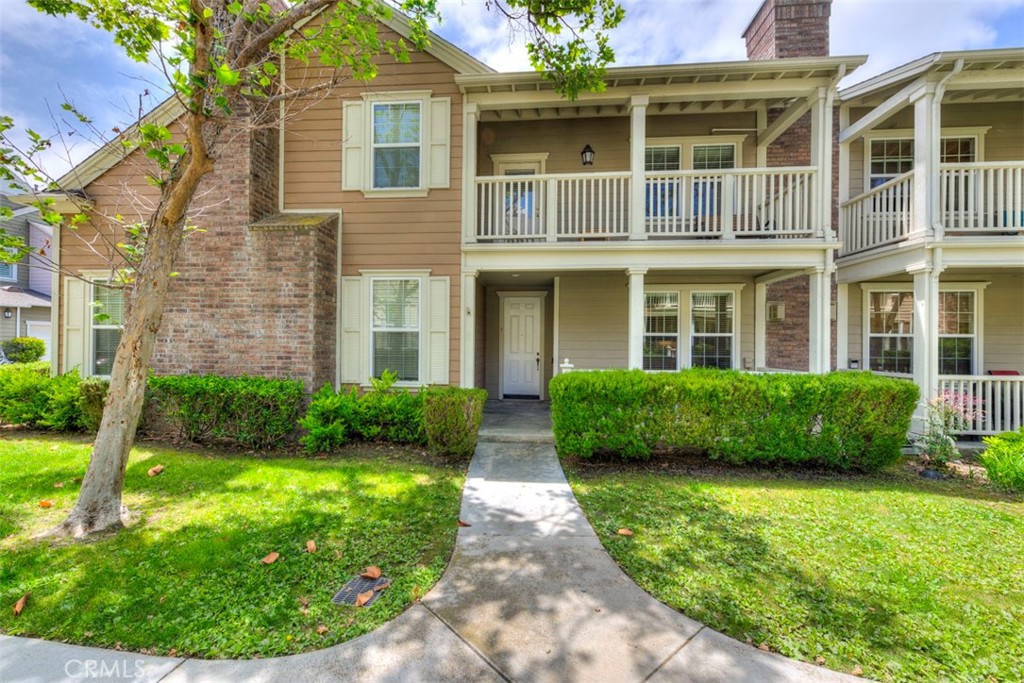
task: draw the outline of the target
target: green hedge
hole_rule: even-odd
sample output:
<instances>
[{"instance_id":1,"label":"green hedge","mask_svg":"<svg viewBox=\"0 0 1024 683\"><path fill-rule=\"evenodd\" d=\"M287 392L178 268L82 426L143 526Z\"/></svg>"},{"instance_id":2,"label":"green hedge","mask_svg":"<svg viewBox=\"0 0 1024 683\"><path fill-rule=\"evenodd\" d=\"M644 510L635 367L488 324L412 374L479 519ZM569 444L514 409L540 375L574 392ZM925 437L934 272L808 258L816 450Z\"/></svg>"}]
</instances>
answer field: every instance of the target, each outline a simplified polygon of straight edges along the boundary
<instances>
[{"instance_id":1,"label":"green hedge","mask_svg":"<svg viewBox=\"0 0 1024 683\"><path fill-rule=\"evenodd\" d=\"M655 449L694 449L730 463L801 464L844 469L874 470L893 462L899 457L918 396L917 386L908 381L881 377L865 372L844 372L825 375L795 374L755 374L705 369L694 369L675 373L645 373L641 371L574 372L557 376L550 385L552 419L558 452L585 458L601 453L617 454L625 459L647 459Z\"/></svg>"},{"instance_id":2,"label":"green hedge","mask_svg":"<svg viewBox=\"0 0 1024 683\"><path fill-rule=\"evenodd\" d=\"M0 342L0 347L3 351L5 356L13 363L33 363L39 361L45 353L46 349L45 342L41 339L29 337L18 337Z\"/></svg>"},{"instance_id":3,"label":"green hedge","mask_svg":"<svg viewBox=\"0 0 1024 683\"><path fill-rule=\"evenodd\" d=\"M474 452L483 417L484 406L487 398L487 392L483 389L462 389L454 387L432 387L424 391L424 424L429 450L436 455L449 455L462 458L471 457Z\"/></svg>"},{"instance_id":4,"label":"green hedge","mask_svg":"<svg viewBox=\"0 0 1024 683\"><path fill-rule=\"evenodd\" d=\"M153 400L157 403L159 411L178 429L180 436L191 441L203 441L211 438L224 439L245 448L266 449L280 445L293 433L304 402L304 389L301 381L263 378L255 376L223 377L212 375L151 376L148 385Z\"/></svg>"},{"instance_id":5,"label":"green hedge","mask_svg":"<svg viewBox=\"0 0 1024 683\"><path fill-rule=\"evenodd\" d=\"M1024 493L1024 426L1017 431L1013 432L1007 432L983 438L986 448L980 455L980 461L986 469L989 478L992 483L999 487Z\"/></svg>"},{"instance_id":6,"label":"green hedge","mask_svg":"<svg viewBox=\"0 0 1024 683\"><path fill-rule=\"evenodd\" d=\"M481 421L474 417L478 407L481 414L486 391L445 387L425 388L414 394L406 388L396 388L394 373L385 372L383 377L372 380L372 389L361 394L356 386L336 393L328 384L314 394L306 413L298 424L307 432L299 439L309 453L327 453L353 441L382 441L396 443L427 444L433 453L465 456L467 447L471 455ZM431 402L430 420L425 417L425 405ZM460 409L463 416L461 420L456 417Z\"/></svg>"}]
</instances>

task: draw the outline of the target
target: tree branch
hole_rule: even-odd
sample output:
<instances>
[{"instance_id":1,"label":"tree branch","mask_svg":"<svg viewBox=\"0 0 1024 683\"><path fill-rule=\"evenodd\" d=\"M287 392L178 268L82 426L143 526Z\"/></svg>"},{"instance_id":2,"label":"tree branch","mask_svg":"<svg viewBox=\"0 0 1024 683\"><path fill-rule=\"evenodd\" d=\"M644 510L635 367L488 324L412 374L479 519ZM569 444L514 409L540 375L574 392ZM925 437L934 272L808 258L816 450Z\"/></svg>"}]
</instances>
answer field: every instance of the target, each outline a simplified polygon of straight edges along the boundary
<instances>
[{"instance_id":1,"label":"tree branch","mask_svg":"<svg viewBox=\"0 0 1024 683\"><path fill-rule=\"evenodd\" d=\"M325 7L335 4L339 0L308 0L294 6L282 15L265 30L254 38L241 50L237 54L231 62L231 69L239 70L247 66L264 52L274 40L293 28L300 22L312 16ZM233 45L228 45L228 54L232 53Z\"/></svg>"}]
</instances>

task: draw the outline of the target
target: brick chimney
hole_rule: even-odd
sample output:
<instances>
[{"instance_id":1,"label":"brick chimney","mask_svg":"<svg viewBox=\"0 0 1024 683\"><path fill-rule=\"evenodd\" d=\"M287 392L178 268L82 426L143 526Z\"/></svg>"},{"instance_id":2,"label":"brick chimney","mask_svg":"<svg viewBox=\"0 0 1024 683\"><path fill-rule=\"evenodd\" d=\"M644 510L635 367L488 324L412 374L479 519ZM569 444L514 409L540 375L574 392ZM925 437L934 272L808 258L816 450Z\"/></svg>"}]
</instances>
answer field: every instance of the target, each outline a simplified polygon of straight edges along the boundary
<instances>
[{"instance_id":1,"label":"brick chimney","mask_svg":"<svg viewBox=\"0 0 1024 683\"><path fill-rule=\"evenodd\" d=\"M765 0L743 34L746 44L748 60L760 60L782 58L824 56L829 56L829 21L831 10L831 0Z\"/></svg>"}]
</instances>

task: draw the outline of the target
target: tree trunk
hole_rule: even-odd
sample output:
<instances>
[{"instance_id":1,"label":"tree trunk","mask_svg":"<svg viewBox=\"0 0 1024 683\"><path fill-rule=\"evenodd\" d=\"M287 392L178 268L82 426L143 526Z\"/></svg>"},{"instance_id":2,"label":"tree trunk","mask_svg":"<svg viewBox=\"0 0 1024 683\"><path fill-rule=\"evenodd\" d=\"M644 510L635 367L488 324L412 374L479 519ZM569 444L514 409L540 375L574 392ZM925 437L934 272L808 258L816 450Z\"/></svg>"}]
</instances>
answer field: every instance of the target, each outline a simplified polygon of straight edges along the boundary
<instances>
[{"instance_id":1,"label":"tree trunk","mask_svg":"<svg viewBox=\"0 0 1024 683\"><path fill-rule=\"evenodd\" d=\"M186 212L200 181L212 168L212 162L206 152L207 146L204 141L198 150L196 143L180 161L164 186L160 203L150 220L145 249L127 298L122 333L115 356L102 418L88 467L76 505L63 522L49 533L79 537L104 530L121 528L126 524L128 512L121 499L126 466L143 406L147 377L171 275L183 237ZM199 117L193 117L193 125L202 126Z\"/></svg>"}]
</instances>

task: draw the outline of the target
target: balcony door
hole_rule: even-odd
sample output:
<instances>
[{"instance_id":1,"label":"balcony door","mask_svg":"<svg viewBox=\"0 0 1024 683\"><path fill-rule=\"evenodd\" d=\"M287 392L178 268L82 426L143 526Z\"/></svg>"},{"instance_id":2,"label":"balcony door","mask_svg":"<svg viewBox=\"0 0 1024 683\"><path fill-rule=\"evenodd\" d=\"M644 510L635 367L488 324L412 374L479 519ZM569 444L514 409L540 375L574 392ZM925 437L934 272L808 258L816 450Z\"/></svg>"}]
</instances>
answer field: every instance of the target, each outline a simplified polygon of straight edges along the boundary
<instances>
[{"instance_id":1,"label":"balcony door","mask_svg":"<svg viewBox=\"0 0 1024 683\"><path fill-rule=\"evenodd\" d=\"M504 234L512 236L540 236L544 233L542 219L543 186L539 180L531 177L544 173L545 159L541 155L518 154L492 155L495 175L509 177L502 187L504 222Z\"/></svg>"}]
</instances>

